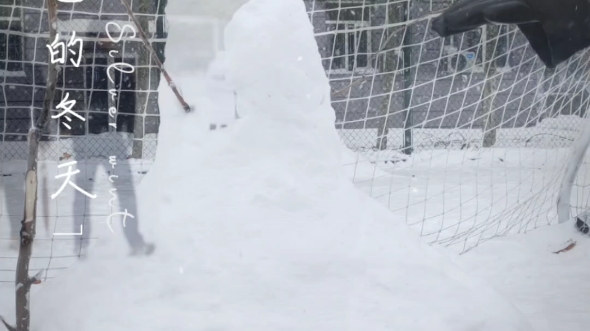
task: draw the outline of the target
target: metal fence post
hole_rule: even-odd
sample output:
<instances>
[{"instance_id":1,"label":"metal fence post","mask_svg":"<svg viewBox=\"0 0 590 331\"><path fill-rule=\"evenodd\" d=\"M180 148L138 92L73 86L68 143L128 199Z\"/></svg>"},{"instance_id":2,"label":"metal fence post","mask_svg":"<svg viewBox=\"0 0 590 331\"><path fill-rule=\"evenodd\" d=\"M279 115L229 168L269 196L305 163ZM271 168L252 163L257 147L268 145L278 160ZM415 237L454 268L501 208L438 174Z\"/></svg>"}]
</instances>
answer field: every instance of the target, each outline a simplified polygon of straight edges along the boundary
<instances>
[{"instance_id":1,"label":"metal fence post","mask_svg":"<svg viewBox=\"0 0 590 331\"><path fill-rule=\"evenodd\" d=\"M485 40L483 40L482 51L485 52L483 57L484 61L484 67L485 77L483 93L483 109L485 116L484 130L483 135L483 148L493 147L497 141L498 117L494 107L495 92L497 91L496 64L495 60L496 48L498 41L498 27L493 25L483 27L482 40L485 35Z\"/></svg>"},{"instance_id":2,"label":"metal fence post","mask_svg":"<svg viewBox=\"0 0 590 331\"><path fill-rule=\"evenodd\" d=\"M590 118L586 118L587 123L582 129L582 135L574 143L572 150L572 154L567 165L566 171L560 189L557 202L558 224L562 224L568 220L570 216L570 202L572 189L580 167L583 161L590 143Z\"/></svg>"},{"instance_id":3,"label":"metal fence post","mask_svg":"<svg viewBox=\"0 0 590 331\"><path fill-rule=\"evenodd\" d=\"M406 1L404 5L404 21L408 25L406 25L404 37L402 45L403 51L404 82L404 107L405 111L404 130L404 137L403 152L409 156L413 151L412 146L413 143L412 138L412 131L413 121L411 108L412 88L413 84L412 77L412 51L410 47L412 41L411 32L412 30L409 21L411 16L410 13L411 6L410 5L410 1Z\"/></svg>"}]
</instances>

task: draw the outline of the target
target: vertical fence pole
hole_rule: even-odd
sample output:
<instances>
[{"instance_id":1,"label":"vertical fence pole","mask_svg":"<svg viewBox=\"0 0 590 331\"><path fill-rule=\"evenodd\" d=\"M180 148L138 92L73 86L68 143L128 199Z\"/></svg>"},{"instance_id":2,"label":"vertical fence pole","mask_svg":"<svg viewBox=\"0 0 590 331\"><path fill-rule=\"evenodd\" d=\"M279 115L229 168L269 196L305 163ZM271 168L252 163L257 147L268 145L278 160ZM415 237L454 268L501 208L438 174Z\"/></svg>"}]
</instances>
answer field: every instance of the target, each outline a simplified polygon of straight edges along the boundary
<instances>
[{"instance_id":1,"label":"vertical fence pole","mask_svg":"<svg viewBox=\"0 0 590 331\"><path fill-rule=\"evenodd\" d=\"M132 146L131 157L137 159L142 159L144 146L143 144L145 135L145 120L152 90L151 88L152 68L152 55L147 47L139 47L137 52L136 65L138 66L136 72L135 110L133 118L133 142ZM152 1L148 0L140 0L137 12L141 15L136 19L139 23L138 29L148 33L148 37L150 37L149 24L151 14L156 12L158 8L152 8Z\"/></svg>"},{"instance_id":2,"label":"vertical fence pole","mask_svg":"<svg viewBox=\"0 0 590 331\"><path fill-rule=\"evenodd\" d=\"M412 30L409 22L411 6L409 1L404 2L404 10L403 17L406 24L403 42L402 46L403 48L404 83L404 106L405 112L403 153L410 155L412 152L412 136L413 116L410 106L411 106L412 90L413 83L412 78L412 51L410 47L411 43L411 32Z\"/></svg>"},{"instance_id":3,"label":"vertical fence pole","mask_svg":"<svg viewBox=\"0 0 590 331\"><path fill-rule=\"evenodd\" d=\"M384 83L384 89L389 95L382 100L381 111L382 116L380 119L377 130L377 135L376 148L379 150L387 150L387 138L389 131L390 117L393 106L393 98L395 87L397 72L399 68L400 59L397 52L392 49L389 45L391 44L396 45L401 43L398 40L397 36L401 36L398 29L392 28L386 28L387 38L380 47L375 57L376 68L377 70L380 59L383 70L382 75ZM385 24L391 24L403 21L403 6L389 2L384 5L386 13L385 18Z\"/></svg>"},{"instance_id":4,"label":"vertical fence pole","mask_svg":"<svg viewBox=\"0 0 590 331\"><path fill-rule=\"evenodd\" d=\"M558 224L562 224L568 220L570 216L570 202L572 189L580 167L583 161L590 143L590 118L586 118L587 124L583 127L581 137L576 140L572 149L572 154L567 165L566 172L563 179L558 197L557 205L558 219Z\"/></svg>"},{"instance_id":5,"label":"vertical fence pole","mask_svg":"<svg viewBox=\"0 0 590 331\"><path fill-rule=\"evenodd\" d=\"M164 24L165 16L165 8L167 4L167 0L159 0L158 3L157 13L156 20L156 38L159 39L157 43L154 44L156 53L161 63L165 63L165 42L161 40L165 38L165 29ZM158 77L158 83L159 81L159 75Z\"/></svg>"},{"instance_id":6,"label":"vertical fence pole","mask_svg":"<svg viewBox=\"0 0 590 331\"><path fill-rule=\"evenodd\" d=\"M483 108L485 114L485 119L483 137L483 148L493 147L495 145L497 138L497 130L499 125L498 120L498 115L494 107L495 94L497 91L498 86L496 77L497 67L495 59L496 51L496 47L498 44L498 26L492 25L482 27L482 39L485 37L483 41L482 49L484 52L483 56L485 77L483 93Z\"/></svg>"}]
</instances>

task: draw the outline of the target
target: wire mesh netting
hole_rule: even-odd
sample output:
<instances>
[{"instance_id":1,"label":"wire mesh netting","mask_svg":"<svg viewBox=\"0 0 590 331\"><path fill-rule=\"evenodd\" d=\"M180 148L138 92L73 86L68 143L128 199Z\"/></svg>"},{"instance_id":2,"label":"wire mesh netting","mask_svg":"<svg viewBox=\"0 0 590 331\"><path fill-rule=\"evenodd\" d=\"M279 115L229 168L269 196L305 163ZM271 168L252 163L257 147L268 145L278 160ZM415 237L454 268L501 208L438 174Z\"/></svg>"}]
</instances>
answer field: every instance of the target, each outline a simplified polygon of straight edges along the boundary
<instances>
[{"instance_id":1,"label":"wire mesh netting","mask_svg":"<svg viewBox=\"0 0 590 331\"><path fill-rule=\"evenodd\" d=\"M38 227L30 270L47 269L44 278L50 278L84 254L83 248L98 236L107 216L122 207L136 211L134 184L147 170L155 155L159 118L157 95L160 75L138 37L132 37L127 25L137 28L131 21L121 1L84 1L76 3L58 3L57 40L49 40L47 6L44 0L0 0L0 66L2 91L0 115L1 127L1 164L0 255L0 282L14 281L19 231L24 208L24 183L28 153L27 133L40 114L45 96L49 60L56 62L58 71L51 123L41 139L39 151L39 184ZM136 0L131 5L159 58L163 61L166 36L164 14L165 1L150 1ZM58 177L67 171L57 165L73 162L73 170L81 171L72 178L72 183L96 197L88 197L69 185L54 198L64 181ZM112 189L117 191L118 203L110 203ZM114 170L108 162L111 155L117 159L117 166ZM108 175L119 175L118 181L109 182ZM115 69L113 65L123 68L134 68L133 72Z\"/></svg>"},{"instance_id":2,"label":"wire mesh netting","mask_svg":"<svg viewBox=\"0 0 590 331\"><path fill-rule=\"evenodd\" d=\"M531 49L523 35L513 26L485 26L473 31L447 38L440 38L430 30L429 23L434 14L452 3L440 1L309 1L308 6L325 67L334 87L333 102L338 118L337 126L343 130L342 135L351 148L402 149L419 150L448 147L459 141L477 146L487 145L496 147L535 146L543 148L568 146L572 138L568 136L559 137L532 129L546 118L554 118L562 115L585 116L585 106L588 100L585 58L582 54L558 70L546 69ZM461 135L437 137L435 131L442 129L461 129ZM404 141L403 135L388 133L412 128L411 141ZM560 117L565 126L569 118Z\"/></svg>"},{"instance_id":3,"label":"wire mesh netting","mask_svg":"<svg viewBox=\"0 0 590 331\"><path fill-rule=\"evenodd\" d=\"M440 38L431 29L431 20L452 3L448 1L355 0L305 1L313 25L324 67L332 85L332 102L337 118L336 126L345 144L356 153L347 157L349 172L358 186L390 208L399 219L404 219L431 242L456 247L463 252L485 240L512 232L525 231L551 223L556 219L555 208L560 182L572 142L578 137L589 102L588 51L581 52L556 69L546 69L516 26L489 25L447 38ZM581 212L587 204L587 180L582 173L577 182L574 206Z\"/></svg>"},{"instance_id":4,"label":"wire mesh netting","mask_svg":"<svg viewBox=\"0 0 590 331\"><path fill-rule=\"evenodd\" d=\"M155 157L159 125L158 90L160 83L160 72L140 38L138 30L121 0L82 1L75 3L58 3L58 40L49 40L47 2L43 0L0 0L0 71L2 75L2 103L0 114L2 132L0 178L0 282L13 282L18 250L18 240L24 205L24 184L28 151L27 132L42 110L47 82L47 70L50 59L57 64L58 72L50 125L41 139L39 150L39 199L37 209L38 224L30 271L47 270L43 277L50 278L85 255L90 244L102 235L110 235L107 220L116 225L122 222L122 216L108 217L125 209L137 218L137 185L149 169ZM165 15L166 0L128 0L132 11L149 40L159 60L165 63L165 46L168 35L168 19ZM223 21L206 12L202 17L174 17L178 24L190 31L198 49L192 56L204 64L211 61L223 43ZM69 164L77 174L71 176L71 182L81 190L67 184L62 190Z\"/></svg>"},{"instance_id":5,"label":"wire mesh netting","mask_svg":"<svg viewBox=\"0 0 590 331\"><path fill-rule=\"evenodd\" d=\"M42 1L3 0L2 6L3 38L2 52L3 66L3 157L10 159L25 159L27 151L26 136L32 120L39 114L43 101L47 76L47 67L50 54L47 46L57 42L66 43L69 51L56 57L66 57L58 66L57 92L55 96L55 108L63 100L74 100L75 104L70 109L78 114L81 120L70 123L63 118L51 122L42 145L41 159L56 160L66 152L80 159L110 155L115 151L119 157L153 158L155 151L155 137L158 125L157 89L159 82L159 73L151 63L138 38L133 38L116 43L112 42L106 34L107 27L114 35L118 33L117 29L127 24L133 25L120 1L83 1L79 3L59 3L58 27L59 41L48 40L47 12ZM153 1L147 1L148 6L140 6L141 1L136 1L137 14L154 44L161 60L164 60L163 45L165 38L163 14L158 15L161 5ZM108 66L117 62L124 62L135 67L136 72L132 73L111 69L112 80L108 78L109 73ZM113 106L117 109L116 130L108 129L108 109ZM118 91L118 98L111 100L108 90ZM54 116L58 114L58 109L54 108Z\"/></svg>"},{"instance_id":6,"label":"wire mesh netting","mask_svg":"<svg viewBox=\"0 0 590 331\"><path fill-rule=\"evenodd\" d=\"M393 0L304 0L332 89L332 104L337 117L336 128L352 152L345 156L345 167L357 186L391 209L395 221L403 219L431 242L467 250L488 239L516 231L526 231L555 221L555 202L569 148L580 132L589 98L587 52L582 52L554 70L546 69L515 26L489 26L448 38L439 38L428 27L433 16L451 2L422 0L405 1ZM139 39L121 28L126 25L134 26L120 0L83 1L75 4L59 3L59 39L67 48L67 56L59 67L53 119L40 144L40 180L39 223L31 270L47 269L46 279L72 264L85 253L85 247L107 230L105 220L114 210L137 209L135 188L155 157L159 123L158 94L160 75ZM0 249L0 282L13 282L16 259L16 244L22 216L27 150L26 133L42 108L52 41L48 39L47 11L43 0L0 0L0 70L2 74L2 126L0 244L11 249ZM133 0L131 6L161 60L165 62L166 20L177 20L177 26L192 33L191 41L205 64L212 59L223 43L223 23L215 15L228 19L243 1L194 2L203 9L203 17L165 17L166 0ZM74 160L79 171L74 183L97 197L92 199L69 187L54 199L50 198L63 183L55 177L66 172L57 165ZM576 212L587 207L588 182L584 166L579 176L572 204ZM67 118L60 115L67 100L76 100ZM116 63L127 63L134 71L108 69ZM110 203L112 188L120 195L116 206ZM82 40L82 51L76 54L76 37ZM118 158L115 170L109 164L110 155ZM107 179L114 174L120 177L113 184Z\"/></svg>"}]
</instances>

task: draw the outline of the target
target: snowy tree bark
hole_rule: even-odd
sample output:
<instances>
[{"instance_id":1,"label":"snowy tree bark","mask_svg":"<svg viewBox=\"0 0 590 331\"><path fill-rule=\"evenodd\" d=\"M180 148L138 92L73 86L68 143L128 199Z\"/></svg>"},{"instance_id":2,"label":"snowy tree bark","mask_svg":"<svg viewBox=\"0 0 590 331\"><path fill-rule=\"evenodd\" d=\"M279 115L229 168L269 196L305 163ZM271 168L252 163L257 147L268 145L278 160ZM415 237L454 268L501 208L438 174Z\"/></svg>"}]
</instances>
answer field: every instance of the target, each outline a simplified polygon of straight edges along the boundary
<instances>
[{"instance_id":1,"label":"snowy tree bark","mask_svg":"<svg viewBox=\"0 0 590 331\"><path fill-rule=\"evenodd\" d=\"M29 273L29 266L32 253L32 246L35 234L37 195L38 183L37 164L39 141L43 130L47 127L50 118L49 114L53 105L57 74L56 65L48 60L47 83L42 111L36 122L29 131L28 136L29 145L28 168L26 173L24 218L21 223L19 253L17 263L15 284L16 302L16 325L12 326L2 317L2 322L9 331L30 331L30 291L31 285L40 281L42 271L30 278ZM49 41L55 40L57 29L57 0L48 0L47 4L49 27Z\"/></svg>"}]
</instances>

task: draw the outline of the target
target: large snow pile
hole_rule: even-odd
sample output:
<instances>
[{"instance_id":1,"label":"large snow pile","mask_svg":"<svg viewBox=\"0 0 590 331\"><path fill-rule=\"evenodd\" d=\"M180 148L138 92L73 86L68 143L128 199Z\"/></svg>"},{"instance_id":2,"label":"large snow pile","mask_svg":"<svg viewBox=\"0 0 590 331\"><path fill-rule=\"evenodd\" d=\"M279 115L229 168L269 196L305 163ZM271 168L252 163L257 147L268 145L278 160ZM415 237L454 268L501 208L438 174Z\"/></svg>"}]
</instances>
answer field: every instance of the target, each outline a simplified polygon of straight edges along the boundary
<instances>
[{"instance_id":1,"label":"large snow pile","mask_svg":"<svg viewBox=\"0 0 590 331\"><path fill-rule=\"evenodd\" d=\"M141 186L141 230L158 245L152 257L128 258L123 241L111 236L100 241L87 260L70 268L64 276L52 280L33 296L33 324L37 331L202 330L271 331L282 330L511 331L532 330L518 311L484 282L467 276L438 251L422 243L400 220L392 219L390 212L354 188L341 168L340 141L334 128L334 113L330 106L329 89L304 5L300 0L251 0L236 13L226 30L227 67L238 94L238 107L248 115L224 130L209 132L206 111L185 115L165 86L161 88L162 127L156 162ZM198 93L199 84L190 85L185 78L182 86L186 97ZM167 46L168 62L183 45L171 42ZM183 10L181 1L171 2L168 13Z\"/></svg>"}]
</instances>

